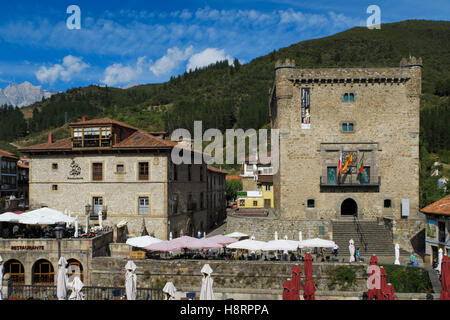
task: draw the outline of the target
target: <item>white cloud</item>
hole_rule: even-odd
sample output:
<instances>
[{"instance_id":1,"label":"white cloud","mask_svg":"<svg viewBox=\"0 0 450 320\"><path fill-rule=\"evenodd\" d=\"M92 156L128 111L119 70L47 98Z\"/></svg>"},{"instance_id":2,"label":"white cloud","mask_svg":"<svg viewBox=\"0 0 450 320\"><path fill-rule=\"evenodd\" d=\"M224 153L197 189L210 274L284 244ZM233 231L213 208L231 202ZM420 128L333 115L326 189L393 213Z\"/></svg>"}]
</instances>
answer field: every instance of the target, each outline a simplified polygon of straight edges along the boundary
<instances>
[{"instance_id":1,"label":"white cloud","mask_svg":"<svg viewBox=\"0 0 450 320\"><path fill-rule=\"evenodd\" d=\"M81 60L84 58L69 55L63 58L63 64L56 64L51 67L42 66L35 74L38 80L42 83L48 83L52 84L58 80L63 80L61 81L67 82L71 80L73 76L80 73L84 70L90 66Z\"/></svg>"},{"instance_id":2,"label":"white cloud","mask_svg":"<svg viewBox=\"0 0 450 320\"><path fill-rule=\"evenodd\" d=\"M150 68L150 70L154 75L159 76L170 74L171 71L177 68L180 64L188 59L192 55L194 47L190 46L183 51L182 51L176 47L168 49L166 55L156 61Z\"/></svg>"},{"instance_id":3,"label":"white cloud","mask_svg":"<svg viewBox=\"0 0 450 320\"><path fill-rule=\"evenodd\" d=\"M218 61L222 61L227 60L232 64L232 58L228 55L226 55L224 49L220 50L215 48L208 48L203 51L197 54L192 55L190 58L187 66L187 70L195 70L195 68L199 68L207 66L214 63Z\"/></svg>"},{"instance_id":4,"label":"white cloud","mask_svg":"<svg viewBox=\"0 0 450 320\"><path fill-rule=\"evenodd\" d=\"M105 70L104 75L104 79L100 82L109 86L113 86L117 84L121 84L126 83L137 80L142 73L143 72L143 68L146 62L146 57L139 57L135 67L128 65L125 66L119 63L108 66Z\"/></svg>"}]
</instances>

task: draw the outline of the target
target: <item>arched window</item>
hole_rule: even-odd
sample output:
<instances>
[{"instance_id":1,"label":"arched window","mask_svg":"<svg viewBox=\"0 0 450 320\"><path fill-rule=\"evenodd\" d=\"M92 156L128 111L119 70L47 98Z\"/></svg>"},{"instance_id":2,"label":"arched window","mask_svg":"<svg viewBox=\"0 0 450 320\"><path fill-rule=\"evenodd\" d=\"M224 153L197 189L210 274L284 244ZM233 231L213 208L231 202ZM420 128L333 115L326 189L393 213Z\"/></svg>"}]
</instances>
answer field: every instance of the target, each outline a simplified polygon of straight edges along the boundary
<instances>
[{"instance_id":1,"label":"arched window","mask_svg":"<svg viewBox=\"0 0 450 320\"><path fill-rule=\"evenodd\" d=\"M70 259L66 262L68 262L68 276L70 280L70 277L76 276L80 277L80 279L83 283L83 269L82 265L78 260L74 259Z\"/></svg>"},{"instance_id":2,"label":"arched window","mask_svg":"<svg viewBox=\"0 0 450 320\"><path fill-rule=\"evenodd\" d=\"M18 284L24 284L25 282L24 268L21 262L17 260L13 259L12 260L8 260L4 265L4 275L8 274L10 275L10 279L13 283Z\"/></svg>"},{"instance_id":3,"label":"arched window","mask_svg":"<svg viewBox=\"0 0 450 320\"><path fill-rule=\"evenodd\" d=\"M344 102L346 102L347 104L349 97L348 93L345 93L344 96Z\"/></svg>"},{"instance_id":4,"label":"arched window","mask_svg":"<svg viewBox=\"0 0 450 320\"><path fill-rule=\"evenodd\" d=\"M47 260L41 259L36 262L33 266L32 273L32 283L34 284L53 285L54 283L54 269L52 264Z\"/></svg>"},{"instance_id":5,"label":"arched window","mask_svg":"<svg viewBox=\"0 0 450 320\"><path fill-rule=\"evenodd\" d=\"M354 94L352 93L350 93L350 103L354 102Z\"/></svg>"}]
</instances>

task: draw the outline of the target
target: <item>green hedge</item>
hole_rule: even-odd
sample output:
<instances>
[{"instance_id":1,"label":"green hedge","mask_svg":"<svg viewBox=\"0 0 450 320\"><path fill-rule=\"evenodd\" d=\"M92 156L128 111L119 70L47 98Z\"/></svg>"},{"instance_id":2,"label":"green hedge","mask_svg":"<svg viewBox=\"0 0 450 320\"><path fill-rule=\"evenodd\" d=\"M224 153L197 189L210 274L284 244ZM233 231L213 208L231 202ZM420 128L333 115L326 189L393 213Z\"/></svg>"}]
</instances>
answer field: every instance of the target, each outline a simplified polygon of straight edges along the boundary
<instances>
[{"instance_id":1,"label":"green hedge","mask_svg":"<svg viewBox=\"0 0 450 320\"><path fill-rule=\"evenodd\" d=\"M386 271L387 275L387 282L392 284L396 292L403 293L433 293L432 285L430 281L429 276L427 271L421 268L415 267L408 267L396 265L383 265Z\"/></svg>"}]
</instances>

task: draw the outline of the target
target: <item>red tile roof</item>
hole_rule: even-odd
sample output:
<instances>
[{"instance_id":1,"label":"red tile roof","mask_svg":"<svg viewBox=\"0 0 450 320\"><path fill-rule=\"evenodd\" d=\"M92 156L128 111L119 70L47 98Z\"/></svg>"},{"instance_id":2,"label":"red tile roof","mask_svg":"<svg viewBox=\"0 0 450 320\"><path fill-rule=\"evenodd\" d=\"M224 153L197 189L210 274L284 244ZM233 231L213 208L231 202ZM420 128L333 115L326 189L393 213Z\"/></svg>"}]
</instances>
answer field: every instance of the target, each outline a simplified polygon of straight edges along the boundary
<instances>
[{"instance_id":1,"label":"red tile roof","mask_svg":"<svg viewBox=\"0 0 450 320\"><path fill-rule=\"evenodd\" d=\"M450 216L450 195L447 195L446 197L435 202L431 204L420 210L422 213L431 214L442 215L446 215Z\"/></svg>"},{"instance_id":2,"label":"red tile roof","mask_svg":"<svg viewBox=\"0 0 450 320\"><path fill-rule=\"evenodd\" d=\"M8 152L3 150L0 150L0 157L11 157L9 158L19 159L11 153Z\"/></svg>"},{"instance_id":3,"label":"red tile roof","mask_svg":"<svg viewBox=\"0 0 450 320\"><path fill-rule=\"evenodd\" d=\"M216 168L212 166L208 165L207 168L208 170L216 173L227 174L228 174L228 171L222 170L218 168Z\"/></svg>"}]
</instances>

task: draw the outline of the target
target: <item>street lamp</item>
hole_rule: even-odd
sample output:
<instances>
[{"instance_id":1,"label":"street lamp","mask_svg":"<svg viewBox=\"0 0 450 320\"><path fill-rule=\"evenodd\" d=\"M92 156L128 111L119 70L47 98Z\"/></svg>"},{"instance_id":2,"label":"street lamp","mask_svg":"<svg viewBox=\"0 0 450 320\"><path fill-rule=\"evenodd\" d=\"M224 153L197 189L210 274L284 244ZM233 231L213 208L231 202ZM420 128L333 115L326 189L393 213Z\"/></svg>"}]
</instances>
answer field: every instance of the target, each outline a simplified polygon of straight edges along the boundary
<instances>
[{"instance_id":1,"label":"street lamp","mask_svg":"<svg viewBox=\"0 0 450 320\"><path fill-rule=\"evenodd\" d=\"M65 228L61 225L57 225L55 228L55 232L56 238L58 242L58 261L61 256L61 239L62 239Z\"/></svg>"},{"instance_id":2,"label":"street lamp","mask_svg":"<svg viewBox=\"0 0 450 320\"><path fill-rule=\"evenodd\" d=\"M91 205L89 203L85 205L86 222L86 235L89 231L89 221Z\"/></svg>"}]
</instances>

